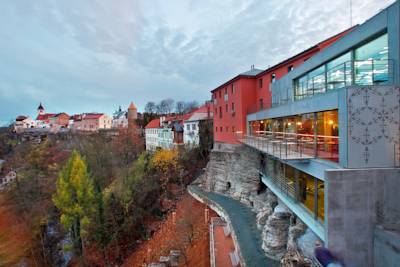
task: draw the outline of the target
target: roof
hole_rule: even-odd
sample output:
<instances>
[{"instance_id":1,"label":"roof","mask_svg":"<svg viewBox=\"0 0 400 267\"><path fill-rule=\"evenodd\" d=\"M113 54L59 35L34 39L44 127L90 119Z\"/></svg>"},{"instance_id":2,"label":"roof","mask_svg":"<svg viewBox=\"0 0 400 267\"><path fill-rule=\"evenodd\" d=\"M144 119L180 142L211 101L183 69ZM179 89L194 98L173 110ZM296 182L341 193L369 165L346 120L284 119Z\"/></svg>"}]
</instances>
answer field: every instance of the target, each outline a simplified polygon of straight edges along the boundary
<instances>
[{"instance_id":1,"label":"roof","mask_svg":"<svg viewBox=\"0 0 400 267\"><path fill-rule=\"evenodd\" d=\"M206 103L205 105L203 105L197 109L190 113L190 116L184 121L192 121L207 120L209 115L209 111ZM210 116L212 116L212 112L210 112Z\"/></svg>"},{"instance_id":2,"label":"roof","mask_svg":"<svg viewBox=\"0 0 400 267\"><path fill-rule=\"evenodd\" d=\"M158 118L151 120L145 127L145 129L156 128L161 128L160 123L160 118Z\"/></svg>"},{"instance_id":3,"label":"roof","mask_svg":"<svg viewBox=\"0 0 400 267\"><path fill-rule=\"evenodd\" d=\"M44 110L44 107L43 107L41 102L38 108L38 110Z\"/></svg>"},{"instance_id":4,"label":"roof","mask_svg":"<svg viewBox=\"0 0 400 267\"><path fill-rule=\"evenodd\" d=\"M75 114L71 116L70 115L70 120L72 120L77 121L82 119L82 115L80 114Z\"/></svg>"},{"instance_id":5,"label":"roof","mask_svg":"<svg viewBox=\"0 0 400 267\"><path fill-rule=\"evenodd\" d=\"M48 113L44 114L39 114L36 119L37 120L41 120L41 121L45 120L49 120L48 119L55 116L56 114L51 113Z\"/></svg>"},{"instance_id":6,"label":"roof","mask_svg":"<svg viewBox=\"0 0 400 267\"><path fill-rule=\"evenodd\" d=\"M253 68L248 71L244 72L238 75L249 76L255 76L259 74L259 73L263 71L264 70Z\"/></svg>"},{"instance_id":7,"label":"roof","mask_svg":"<svg viewBox=\"0 0 400 267\"><path fill-rule=\"evenodd\" d=\"M222 87L224 87L230 83L240 78L253 78L257 76L259 74L263 72L263 70L255 68L252 67L251 69L245 72L241 73L228 81L219 86L211 91L212 92Z\"/></svg>"},{"instance_id":8,"label":"roof","mask_svg":"<svg viewBox=\"0 0 400 267\"><path fill-rule=\"evenodd\" d=\"M328 44L334 40L334 39L339 38L344 35L351 31L355 28L359 26L357 25L356 25L352 27L326 39L307 49L295 55L284 60L265 70L256 69L254 68L246 72L241 73L233 78L212 90L210 91L213 92L235 81L240 78L253 78L258 77L281 66L282 65L287 64L287 63L296 59L301 56L321 47L326 44Z\"/></svg>"},{"instance_id":9,"label":"roof","mask_svg":"<svg viewBox=\"0 0 400 267\"><path fill-rule=\"evenodd\" d=\"M82 115L82 120L97 119L98 119L104 115L103 113L86 113Z\"/></svg>"},{"instance_id":10,"label":"roof","mask_svg":"<svg viewBox=\"0 0 400 267\"><path fill-rule=\"evenodd\" d=\"M325 44L330 42L336 38L340 38L341 36L346 34L351 31L359 25L355 25L355 26L349 28L341 32L322 41L313 46L310 47L297 54L286 59L268 68L257 75L258 76L260 76L281 66L287 64L287 63L296 59L299 57L312 51L319 48Z\"/></svg>"},{"instance_id":11,"label":"roof","mask_svg":"<svg viewBox=\"0 0 400 267\"><path fill-rule=\"evenodd\" d=\"M62 115L65 115L69 117L70 116L66 113L64 112L60 112L62 113L55 114L54 117L58 117Z\"/></svg>"},{"instance_id":12,"label":"roof","mask_svg":"<svg viewBox=\"0 0 400 267\"><path fill-rule=\"evenodd\" d=\"M27 116L21 115L19 116L17 116L16 121L22 121L28 118Z\"/></svg>"}]
</instances>

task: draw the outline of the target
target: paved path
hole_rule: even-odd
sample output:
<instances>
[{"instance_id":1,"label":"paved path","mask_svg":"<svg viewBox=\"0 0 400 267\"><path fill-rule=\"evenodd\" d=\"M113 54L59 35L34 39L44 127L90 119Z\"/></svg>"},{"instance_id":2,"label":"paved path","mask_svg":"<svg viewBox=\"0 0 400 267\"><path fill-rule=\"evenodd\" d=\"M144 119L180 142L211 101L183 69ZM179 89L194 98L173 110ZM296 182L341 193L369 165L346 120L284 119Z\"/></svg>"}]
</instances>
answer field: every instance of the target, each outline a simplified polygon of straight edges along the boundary
<instances>
[{"instance_id":1,"label":"paved path","mask_svg":"<svg viewBox=\"0 0 400 267\"><path fill-rule=\"evenodd\" d=\"M212 192L206 192L199 187L194 185L189 186L189 190L198 195L207 202L210 202L216 204L224 210L226 215L228 215L231 222L231 226L236 234L243 259L245 261L246 267L273 267L280 266L278 262L267 257L265 255L261 247L262 242L261 237L261 231L256 228L256 214L247 206L238 201L226 196Z\"/></svg>"}]
</instances>

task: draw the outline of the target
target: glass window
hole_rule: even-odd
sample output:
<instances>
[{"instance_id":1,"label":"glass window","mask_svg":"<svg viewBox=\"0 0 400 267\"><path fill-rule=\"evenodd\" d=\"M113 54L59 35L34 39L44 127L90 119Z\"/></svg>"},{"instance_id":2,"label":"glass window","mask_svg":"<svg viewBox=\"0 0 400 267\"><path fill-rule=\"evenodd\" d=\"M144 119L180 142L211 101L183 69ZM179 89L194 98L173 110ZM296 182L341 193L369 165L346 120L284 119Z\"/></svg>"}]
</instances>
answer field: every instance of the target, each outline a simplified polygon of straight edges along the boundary
<instances>
[{"instance_id":1,"label":"glass window","mask_svg":"<svg viewBox=\"0 0 400 267\"><path fill-rule=\"evenodd\" d=\"M331 111L319 112L317 114L317 157L337 162L339 157L338 155L339 143L338 134L339 136L338 114L338 110L333 110L335 111Z\"/></svg>"},{"instance_id":2,"label":"glass window","mask_svg":"<svg viewBox=\"0 0 400 267\"><path fill-rule=\"evenodd\" d=\"M383 83L388 81L388 36L389 35L385 34L360 47L355 50L355 83L359 85L367 85L378 84Z\"/></svg>"},{"instance_id":3,"label":"glass window","mask_svg":"<svg viewBox=\"0 0 400 267\"><path fill-rule=\"evenodd\" d=\"M351 60L351 53L349 52L339 57L334 59L327 63L327 85L328 89L332 89L341 88L351 84L351 64L349 64Z\"/></svg>"},{"instance_id":4,"label":"glass window","mask_svg":"<svg viewBox=\"0 0 400 267\"><path fill-rule=\"evenodd\" d=\"M312 94L321 93L325 92L325 66L322 66L312 71L308 74L308 86L307 90Z\"/></svg>"}]
</instances>

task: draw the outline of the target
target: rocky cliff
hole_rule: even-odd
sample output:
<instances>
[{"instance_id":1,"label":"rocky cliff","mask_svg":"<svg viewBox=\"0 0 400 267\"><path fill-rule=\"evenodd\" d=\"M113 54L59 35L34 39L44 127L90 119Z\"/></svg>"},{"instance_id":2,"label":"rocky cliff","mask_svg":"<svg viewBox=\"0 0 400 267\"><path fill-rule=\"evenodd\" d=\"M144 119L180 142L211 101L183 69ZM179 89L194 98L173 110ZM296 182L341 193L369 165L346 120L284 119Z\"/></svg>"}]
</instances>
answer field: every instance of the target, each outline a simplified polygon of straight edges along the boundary
<instances>
[{"instance_id":1,"label":"rocky cliff","mask_svg":"<svg viewBox=\"0 0 400 267\"><path fill-rule=\"evenodd\" d=\"M240 145L217 145L215 149L211 152L210 159L201 182L203 187L207 190L224 194L238 200L247 205L251 206L253 210L257 215L257 226L262 232L262 248L268 256L278 260L286 253L288 249L298 249L297 241L305 232L307 227L282 203L278 199L261 181L259 172L260 162L260 154L255 150L246 146Z\"/></svg>"}]
</instances>

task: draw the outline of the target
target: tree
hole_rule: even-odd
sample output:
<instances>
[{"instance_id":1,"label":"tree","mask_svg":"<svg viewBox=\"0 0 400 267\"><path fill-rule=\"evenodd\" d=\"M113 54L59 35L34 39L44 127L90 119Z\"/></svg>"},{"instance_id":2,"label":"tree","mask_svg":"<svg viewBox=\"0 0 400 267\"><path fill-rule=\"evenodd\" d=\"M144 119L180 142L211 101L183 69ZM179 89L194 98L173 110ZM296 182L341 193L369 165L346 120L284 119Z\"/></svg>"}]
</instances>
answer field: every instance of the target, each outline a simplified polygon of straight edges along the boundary
<instances>
[{"instance_id":1,"label":"tree","mask_svg":"<svg viewBox=\"0 0 400 267\"><path fill-rule=\"evenodd\" d=\"M157 111L156 106L157 105L153 102L152 101L148 102L145 106L145 112L148 113L152 114L156 112Z\"/></svg>"},{"instance_id":2,"label":"tree","mask_svg":"<svg viewBox=\"0 0 400 267\"><path fill-rule=\"evenodd\" d=\"M176 101L175 112L178 114L183 114L185 110L185 107L186 105L184 101L178 101L177 103Z\"/></svg>"},{"instance_id":3,"label":"tree","mask_svg":"<svg viewBox=\"0 0 400 267\"><path fill-rule=\"evenodd\" d=\"M179 162L179 155L177 150L165 150L161 149L156 152L153 156L151 160L151 166L154 167L160 177L163 193L166 193L167 189L167 186L172 178L176 178L180 173L181 168Z\"/></svg>"},{"instance_id":4,"label":"tree","mask_svg":"<svg viewBox=\"0 0 400 267\"><path fill-rule=\"evenodd\" d=\"M186 102L185 104L185 108L184 113L188 113L195 109L199 107L199 106L198 102L194 100L195 101Z\"/></svg>"},{"instance_id":5,"label":"tree","mask_svg":"<svg viewBox=\"0 0 400 267\"><path fill-rule=\"evenodd\" d=\"M174 101L173 99L164 99L162 100L161 100L159 104L158 104L156 109L158 114L169 114L171 113L173 109Z\"/></svg>"},{"instance_id":6,"label":"tree","mask_svg":"<svg viewBox=\"0 0 400 267\"><path fill-rule=\"evenodd\" d=\"M90 217L95 210L94 204L95 196L92 182L89 177L85 160L81 156L77 151L73 151L68 161L59 173L56 184L56 192L52 199L55 205L61 212L61 222L64 228L70 231L73 243L74 252L80 257L84 264L83 246L84 246L82 239L90 222Z\"/></svg>"}]
</instances>

